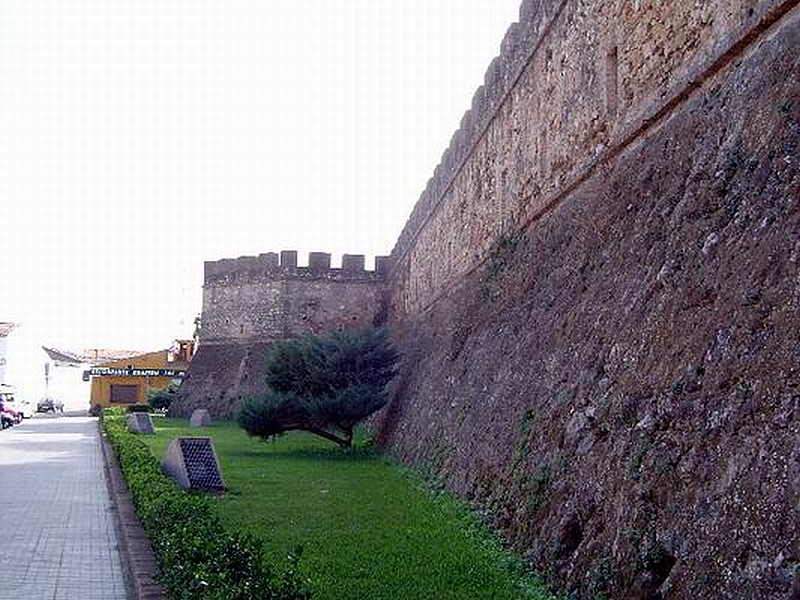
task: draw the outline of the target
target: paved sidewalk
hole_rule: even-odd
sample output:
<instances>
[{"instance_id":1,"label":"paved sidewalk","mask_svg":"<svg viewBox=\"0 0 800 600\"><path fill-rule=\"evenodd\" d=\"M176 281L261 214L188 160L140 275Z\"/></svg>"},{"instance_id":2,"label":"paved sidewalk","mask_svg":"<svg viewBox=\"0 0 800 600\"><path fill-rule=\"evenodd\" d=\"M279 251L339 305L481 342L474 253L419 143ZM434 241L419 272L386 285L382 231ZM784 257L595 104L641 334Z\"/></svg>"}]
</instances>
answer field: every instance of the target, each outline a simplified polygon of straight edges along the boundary
<instances>
[{"instance_id":1,"label":"paved sidewalk","mask_svg":"<svg viewBox=\"0 0 800 600\"><path fill-rule=\"evenodd\" d=\"M117 530L107 485L96 419L85 417L27 419L23 424L0 432L0 600L125 600L129 598L124 581Z\"/></svg>"}]
</instances>

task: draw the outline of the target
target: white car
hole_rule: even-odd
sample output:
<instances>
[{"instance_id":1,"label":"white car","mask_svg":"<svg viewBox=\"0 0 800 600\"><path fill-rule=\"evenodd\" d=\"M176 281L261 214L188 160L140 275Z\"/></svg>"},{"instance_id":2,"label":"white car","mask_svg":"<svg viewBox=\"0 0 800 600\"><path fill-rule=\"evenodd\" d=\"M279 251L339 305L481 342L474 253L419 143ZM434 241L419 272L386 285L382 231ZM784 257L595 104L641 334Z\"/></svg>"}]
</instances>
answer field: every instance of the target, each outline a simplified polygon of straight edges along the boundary
<instances>
[{"instance_id":1,"label":"white car","mask_svg":"<svg viewBox=\"0 0 800 600\"><path fill-rule=\"evenodd\" d=\"M30 401L22 400L18 399L15 395L14 388L11 386L3 384L0 390L0 399L2 399L4 406L14 411L22 416L22 418L29 418L35 413L35 408Z\"/></svg>"}]
</instances>

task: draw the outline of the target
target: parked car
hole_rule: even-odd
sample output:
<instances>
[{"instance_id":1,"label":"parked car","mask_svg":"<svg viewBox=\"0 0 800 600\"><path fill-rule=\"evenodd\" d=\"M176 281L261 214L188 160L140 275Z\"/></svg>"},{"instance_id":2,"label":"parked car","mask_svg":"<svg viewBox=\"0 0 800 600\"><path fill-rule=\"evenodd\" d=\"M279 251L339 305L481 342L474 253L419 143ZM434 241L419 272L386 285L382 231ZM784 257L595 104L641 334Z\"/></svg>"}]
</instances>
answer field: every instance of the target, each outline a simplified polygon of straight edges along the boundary
<instances>
[{"instance_id":1,"label":"parked car","mask_svg":"<svg viewBox=\"0 0 800 600\"><path fill-rule=\"evenodd\" d=\"M8 394L4 400L4 404L8 410L9 409L18 413L22 419L31 417L34 412L31 401L21 400L12 394Z\"/></svg>"},{"instance_id":2,"label":"parked car","mask_svg":"<svg viewBox=\"0 0 800 600\"><path fill-rule=\"evenodd\" d=\"M63 413L63 403L59 400L51 398L44 398L39 401L37 405L37 412L44 413L54 413L58 412Z\"/></svg>"},{"instance_id":3,"label":"parked car","mask_svg":"<svg viewBox=\"0 0 800 600\"><path fill-rule=\"evenodd\" d=\"M7 406L7 401L3 394L0 398L0 428L4 429L17 424L23 420L21 414Z\"/></svg>"},{"instance_id":4,"label":"parked car","mask_svg":"<svg viewBox=\"0 0 800 600\"><path fill-rule=\"evenodd\" d=\"M2 419L2 429L22 421L24 414L20 411L16 401L13 386L3 384L0 388L0 416Z\"/></svg>"}]
</instances>

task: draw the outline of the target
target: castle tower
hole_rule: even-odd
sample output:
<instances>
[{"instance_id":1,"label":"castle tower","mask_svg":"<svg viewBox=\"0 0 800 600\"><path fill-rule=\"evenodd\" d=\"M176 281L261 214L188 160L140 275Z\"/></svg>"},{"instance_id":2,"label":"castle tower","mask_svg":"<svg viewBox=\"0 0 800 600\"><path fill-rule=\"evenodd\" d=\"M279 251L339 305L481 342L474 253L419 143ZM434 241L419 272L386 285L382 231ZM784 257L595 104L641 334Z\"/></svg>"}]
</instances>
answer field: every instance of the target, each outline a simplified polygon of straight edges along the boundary
<instances>
[{"instance_id":1,"label":"castle tower","mask_svg":"<svg viewBox=\"0 0 800 600\"><path fill-rule=\"evenodd\" d=\"M298 267L297 251L283 251L279 254L273 253L207 262L205 266L200 341L198 350L174 407L175 414L184 415L199 407L208 408L216 417L229 416L234 413L242 397L256 395L263 391L263 367L265 356L275 341L298 336L306 332L321 333L337 330L363 327L379 322L384 314L384 282L388 267L388 258L376 257L376 270L365 270L364 255L344 255L341 268L331 268L331 254L319 252L310 253L307 267Z\"/></svg>"}]
</instances>

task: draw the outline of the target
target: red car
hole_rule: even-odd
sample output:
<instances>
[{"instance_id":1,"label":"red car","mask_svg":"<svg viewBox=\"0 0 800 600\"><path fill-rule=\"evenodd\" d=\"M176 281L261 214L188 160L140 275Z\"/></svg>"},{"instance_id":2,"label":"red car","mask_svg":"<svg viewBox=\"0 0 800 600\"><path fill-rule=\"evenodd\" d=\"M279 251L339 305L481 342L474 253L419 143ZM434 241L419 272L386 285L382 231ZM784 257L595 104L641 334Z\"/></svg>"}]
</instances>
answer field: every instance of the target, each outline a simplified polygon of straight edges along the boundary
<instances>
[{"instance_id":1,"label":"red car","mask_svg":"<svg viewBox=\"0 0 800 600\"><path fill-rule=\"evenodd\" d=\"M4 429L13 425L20 423L22 420L22 415L18 412L8 407L2 397L0 397L0 428Z\"/></svg>"}]
</instances>

